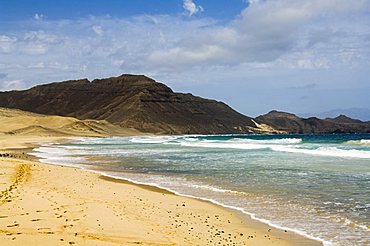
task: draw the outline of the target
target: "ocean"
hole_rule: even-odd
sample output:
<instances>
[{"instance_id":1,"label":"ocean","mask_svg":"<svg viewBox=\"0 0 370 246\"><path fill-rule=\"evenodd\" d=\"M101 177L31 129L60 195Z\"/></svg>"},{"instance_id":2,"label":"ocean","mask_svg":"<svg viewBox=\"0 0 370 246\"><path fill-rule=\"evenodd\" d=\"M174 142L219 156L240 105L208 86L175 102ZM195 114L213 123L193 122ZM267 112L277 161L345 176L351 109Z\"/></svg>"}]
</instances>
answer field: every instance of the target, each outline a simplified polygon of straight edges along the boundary
<instances>
[{"instance_id":1,"label":"ocean","mask_svg":"<svg viewBox=\"0 0 370 246\"><path fill-rule=\"evenodd\" d=\"M209 135L117 137L107 138L78 138L62 144L45 144L34 150L33 154L41 158L41 162L73 166L98 172L104 175L128 180L137 183L149 184L170 190L178 194L204 199L220 205L241 211L269 225L293 231L305 236L323 241L326 245L370 245L370 134L336 134L334 135Z\"/></svg>"}]
</instances>

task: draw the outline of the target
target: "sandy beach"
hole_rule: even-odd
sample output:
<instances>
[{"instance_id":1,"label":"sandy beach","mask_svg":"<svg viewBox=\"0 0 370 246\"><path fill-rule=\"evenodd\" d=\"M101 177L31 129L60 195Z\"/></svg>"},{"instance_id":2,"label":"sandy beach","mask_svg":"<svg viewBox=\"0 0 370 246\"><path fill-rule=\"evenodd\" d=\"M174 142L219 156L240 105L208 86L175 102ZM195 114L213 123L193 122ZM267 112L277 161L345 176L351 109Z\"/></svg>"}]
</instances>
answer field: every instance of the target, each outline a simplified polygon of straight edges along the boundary
<instances>
[{"instance_id":1,"label":"sandy beach","mask_svg":"<svg viewBox=\"0 0 370 246\"><path fill-rule=\"evenodd\" d=\"M246 216L208 202L176 195L164 190L153 187L133 184L126 181L104 177L99 174L75 168L44 164L28 154L38 143L60 141L64 139L59 133L55 137L53 132L48 131L52 121L57 132L61 132L60 127L65 128L65 119L57 118L64 124L55 125L55 119L49 120L42 117L44 127L34 127L34 122L40 123L40 119L33 115L21 116L18 110L16 115L7 113L0 118L3 123L3 132L13 128L4 123L4 119L9 123L16 121L21 129L33 129L32 133L19 130L12 134L0 133L0 245L130 245L134 244L149 245L320 245L322 244L290 232L279 230L253 220ZM77 136L90 135L91 131L80 131ZM29 117L26 121L19 121L19 117ZM67 118L75 124L80 122Z\"/></svg>"}]
</instances>

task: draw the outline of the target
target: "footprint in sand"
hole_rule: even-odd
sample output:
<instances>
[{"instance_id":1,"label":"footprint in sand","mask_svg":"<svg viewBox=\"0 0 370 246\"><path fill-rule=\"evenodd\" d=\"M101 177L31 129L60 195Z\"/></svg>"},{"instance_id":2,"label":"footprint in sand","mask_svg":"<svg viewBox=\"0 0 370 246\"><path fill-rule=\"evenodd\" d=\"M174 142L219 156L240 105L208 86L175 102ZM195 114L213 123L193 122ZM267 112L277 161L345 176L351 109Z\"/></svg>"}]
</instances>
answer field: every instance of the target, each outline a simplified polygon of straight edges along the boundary
<instances>
[{"instance_id":1,"label":"footprint in sand","mask_svg":"<svg viewBox=\"0 0 370 246\"><path fill-rule=\"evenodd\" d=\"M18 224L15 224L11 225L6 226L8 227L18 227L20 225Z\"/></svg>"}]
</instances>

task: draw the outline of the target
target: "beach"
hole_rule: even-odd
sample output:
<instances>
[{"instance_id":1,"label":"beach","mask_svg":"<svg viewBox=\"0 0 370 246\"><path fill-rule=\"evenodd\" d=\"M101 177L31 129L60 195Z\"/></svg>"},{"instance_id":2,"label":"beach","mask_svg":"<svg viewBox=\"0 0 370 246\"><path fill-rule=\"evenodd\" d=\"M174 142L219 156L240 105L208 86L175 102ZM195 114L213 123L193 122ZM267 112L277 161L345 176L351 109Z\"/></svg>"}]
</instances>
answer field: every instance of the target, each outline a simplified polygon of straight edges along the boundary
<instances>
[{"instance_id":1,"label":"beach","mask_svg":"<svg viewBox=\"0 0 370 246\"><path fill-rule=\"evenodd\" d=\"M365 134L329 135L211 135L137 136L95 138L76 138L64 143L54 144L43 144L31 152L43 163L81 168L114 178L157 187L179 195L198 199L240 212L272 227L294 232L306 237L321 241L326 245L368 245L369 239L368 214L368 188L366 188L369 153L367 143L369 136Z\"/></svg>"},{"instance_id":2,"label":"beach","mask_svg":"<svg viewBox=\"0 0 370 246\"><path fill-rule=\"evenodd\" d=\"M26 153L30 150L31 142L56 141L56 138L36 137L27 138L23 137L12 137L6 143L6 148L1 151L0 168L1 211L0 216L0 245L129 245L133 244L150 245L320 245L322 244L290 232L285 232L252 220L242 215L211 203L176 195L164 190L155 187L139 185L124 181L103 177L99 174L75 168L44 164ZM18 149L12 149L12 140ZM29 149L19 149L20 145Z\"/></svg>"},{"instance_id":3,"label":"beach","mask_svg":"<svg viewBox=\"0 0 370 246\"><path fill-rule=\"evenodd\" d=\"M0 1L0 150L0 246L17 245L140 245L317 246L370 246L370 85L369 81L370 41L370 0L354 1L302 1L279 0L212 1L208 0L138 1L34 1Z\"/></svg>"}]
</instances>

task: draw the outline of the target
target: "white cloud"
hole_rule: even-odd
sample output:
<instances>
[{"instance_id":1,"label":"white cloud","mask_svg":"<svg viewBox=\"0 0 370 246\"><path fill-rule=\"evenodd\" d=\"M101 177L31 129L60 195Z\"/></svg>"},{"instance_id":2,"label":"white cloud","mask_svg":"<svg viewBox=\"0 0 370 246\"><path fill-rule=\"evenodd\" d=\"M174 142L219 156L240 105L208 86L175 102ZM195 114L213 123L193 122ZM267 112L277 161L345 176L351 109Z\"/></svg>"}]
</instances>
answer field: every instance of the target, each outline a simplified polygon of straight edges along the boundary
<instances>
[{"instance_id":1,"label":"white cloud","mask_svg":"<svg viewBox=\"0 0 370 246\"><path fill-rule=\"evenodd\" d=\"M30 31L25 33L23 37L23 40L27 42L37 43L44 44L52 45L59 44L63 40L62 38L52 34L46 32L42 30L38 30L40 31Z\"/></svg>"},{"instance_id":2,"label":"white cloud","mask_svg":"<svg viewBox=\"0 0 370 246\"><path fill-rule=\"evenodd\" d=\"M93 25L95 26L92 26L92 30L98 35L101 36L105 33L104 32L101 26L97 25Z\"/></svg>"},{"instance_id":3,"label":"white cloud","mask_svg":"<svg viewBox=\"0 0 370 246\"><path fill-rule=\"evenodd\" d=\"M282 0L280 1L252 1L253 4L246 8L236 20L227 26L213 26L199 30L195 30L193 35L186 37L170 48L155 51L149 57L148 61L162 68L167 67L172 68L176 66L180 67L186 65L198 66L203 64L210 65L223 65L227 64L232 65L248 62L272 62L290 52L296 52L296 49L305 49L305 43L308 43L306 32L310 30L309 26L316 22L323 21L318 27L325 30L325 21L331 18L335 18L339 20L353 14L361 13L369 9L369 0L350 1L344 0L329 0L325 1L317 0L304 0L300 1L292 0ZM325 41L323 35L318 32L315 34L319 36L316 42L330 42L332 37L337 32L332 32L327 35ZM311 46L315 33L311 32Z\"/></svg>"},{"instance_id":4,"label":"white cloud","mask_svg":"<svg viewBox=\"0 0 370 246\"><path fill-rule=\"evenodd\" d=\"M33 18L36 20L43 20L44 16L45 15L41 14L36 13Z\"/></svg>"},{"instance_id":5,"label":"white cloud","mask_svg":"<svg viewBox=\"0 0 370 246\"><path fill-rule=\"evenodd\" d=\"M305 1L283 0L279 1L255 1L230 23L219 23L215 20L204 18L184 18L184 16L151 16L145 15L128 18L92 17L73 20L45 20L41 22L32 21L31 27L22 32L0 32L0 72L8 74L7 81L23 80L31 85L41 82L46 82L87 77L91 79L127 73L147 74L165 82L203 83L214 80L238 80L253 81L255 76L295 71L324 71L354 68L366 73L365 67L370 65L370 38L369 16L363 15L362 10L368 9L364 1L357 1L351 5L341 0L321 2L317 0ZM366 83L359 79L359 83Z\"/></svg>"},{"instance_id":6,"label":"white cloud","mask_svg":"<svg viewBox=\"0 0 370 246\"><path fill-rule=\"evenodd\" d=\"M43 81L56 81L75 78L88 77L92 79L97 77L112 76L124 73L138 73L153 74L146 61L149 54L164 47L169 47L178 41L179 37L184 37L191 34L194 30L214 22L196 19L184 21L181 17L159 16L138 16L128 19L119 19L107 17L97 17L75 20L66 20L54 21L46 20L42 22L32 23L32 29L17 33L15 36L0 34L0 53L3 52L0 57L0 71L9 74L8 80L24 79L30 85ZM104 39L92 30L92 26L99 27L94 29L104 31Z\"/></svg>"},{"instance_id":7,"label":"white cloud","mask_svg":"<svg viewBox=\"0 0 370 246\"><path fill-rule=\"evenodd\" d=\"M245 0L250 4L255 4L261 1L259 0Z\"/></svg>"},{"instance_id":8,"label":"white cloud","mask_svg":"<svg viewBox=\"0 0 370 246\"><path fill-rule=\"evenodd\" d=\"M196 4L191 0L184 0L183 3L183 8L188 12L189 16L191 16L199 12L203 12L204 10L202 6Z\"/></svg>"},{"instance_id":9,"label":"white cloud","mask_svg":"<svg viewBox=\"0 0 370 246\"><path fill-rule=\"evenodd\" d=\"M28 68L32 68L41 69L45 68L45 64L42 62L40 62L36 64L32 64L28 66Z\"/></svg>"},{"instance_id":10,"label":"white cloud","mask_svg":"<svg viewBox=\"0 0 370 246\"><path fill-rule=\"evenodd\" d=\"M0 52L7 53L9 53L13 51L15 47L15 44L17 40L17 38L4 35L0 35Z\"/></svg>"},{"instance_id":11,"label":"white cloud","mask_svg":"<svg viewBox=\"0 0 370 246\"><path fill-rule=\"evenodd\" d=\"M59 45L63 42L63 38L52 34L47 33L44 31L40 30L38 31L31 31L25 32L22 36L18 37L16 45L17 49L17 52L28 55L42 55L46 54L49 50L51 48L54 46L58 46Z\"/></svg>"},{"instance_id":12,"label":"white cloud","mask_svg":"<svg viewBox=\"0 0 370 246\"><path fill-rule=\"evenodd\" d=\"M45 45L41 44L28 44L23 46L22 46L20 50L21 51L25 54L30 55L42 55L47 53L48 49Z\"/></svg>"},{"instance_id":13,"label":"white cloud","mask_svg":"<svg viewBox=\"0 0 370 246\"><path fill-rule=\"evenodd\" d=\"M25 82L24 84L23 80L8 80L10 81L6 81L0 82L0 89L3 90L11 90L24 89L25 87Z\"/></svg>"}]
</instances>

